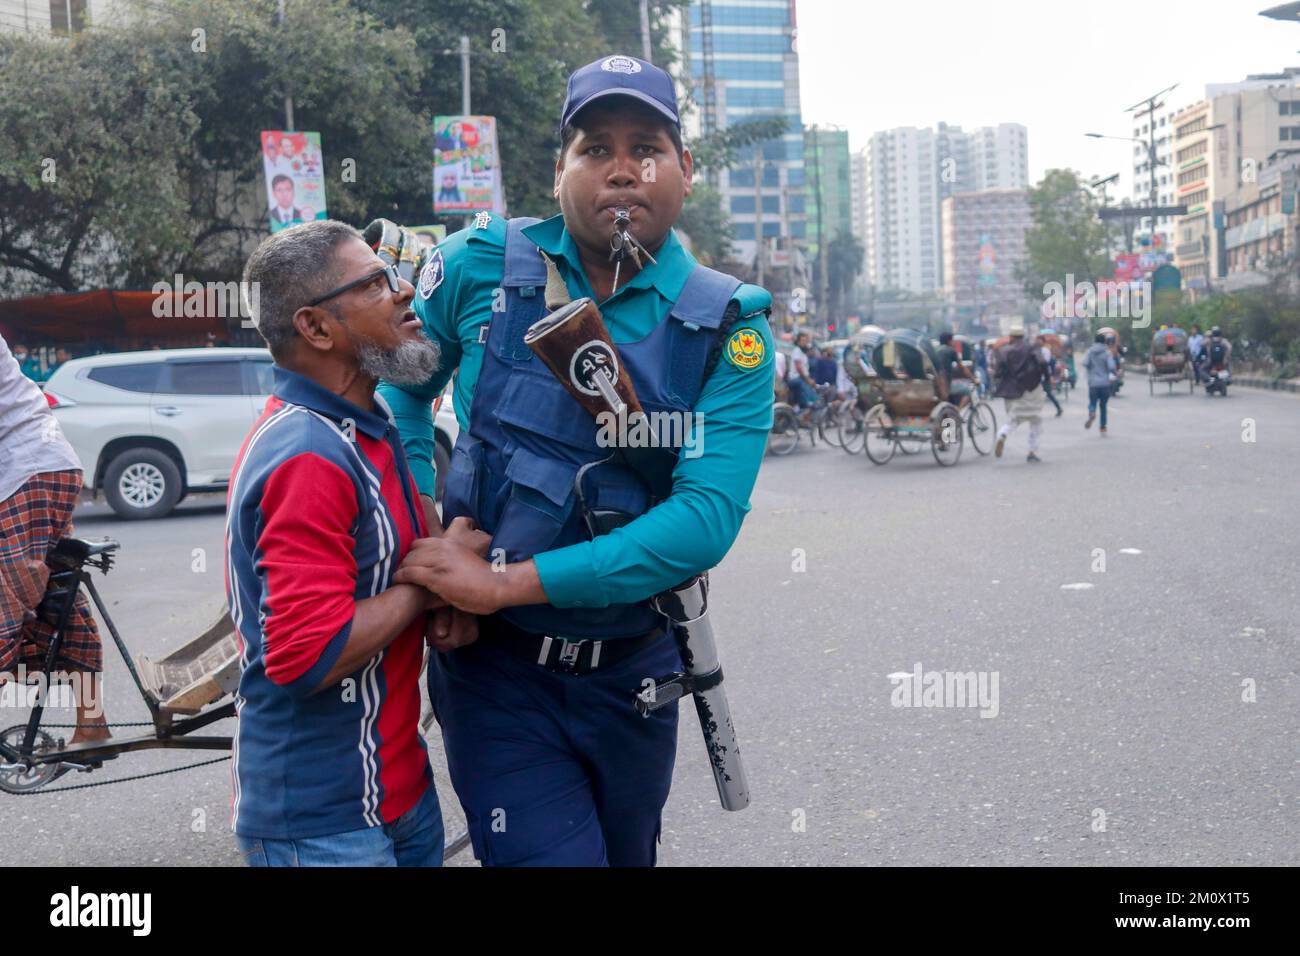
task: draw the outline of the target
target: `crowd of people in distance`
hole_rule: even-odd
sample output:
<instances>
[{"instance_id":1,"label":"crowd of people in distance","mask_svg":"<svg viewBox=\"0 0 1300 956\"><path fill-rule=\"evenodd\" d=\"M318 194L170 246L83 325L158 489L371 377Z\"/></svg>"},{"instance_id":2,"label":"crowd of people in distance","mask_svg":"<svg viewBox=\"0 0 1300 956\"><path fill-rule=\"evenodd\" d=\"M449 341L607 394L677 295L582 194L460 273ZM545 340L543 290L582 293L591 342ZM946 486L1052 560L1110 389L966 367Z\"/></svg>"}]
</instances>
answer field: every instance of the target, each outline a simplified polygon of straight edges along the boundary
<instances>
[{"instance_id":1,"label":"crowd of people in distance","mask_svg":"<svg viewBox=\"0 0 1300 956\"><path fill-rule=\"evenodd\" d=\"M54 349L54 361L47 366L44 366L37 352L29 349L27 345L21 342L16 342L12 351L23 375L37 383L48 381L55 371L65 363L74 357L70 350L61 346Z\"/></svg>"},{"instance_id":2,"label":"crowd of people in distance","mask_svg":"<svg viewBox=\"0 0 1300 956\"><path fill-rule=\"evenodd\" d=\"M948 330L940 334L934 351L935 373L946 380L948 400L962 408L974 399L1002 398L1006 404L1004 422L999 431L995 454L1000 458L1007 440L1020 424L1029 425L1028 462L1037 462L1042 415L1049 401L1059 418L1064 412L1057 395L1064 386L1074 387L1080 377L1072 342L1050 330L1032 337L1019 325L1009 329L1007 338L971 341ZM802 424L808 425L814 408L827 401L855 399L862 412L881 399L871 356L849 342L838 355L832 343L816 343L808 330L799 330L788 350L777 350L774 388L777 401L787 401L796 410ZM1122 351L1112 329L1100 330L1083 357L1082 370L1088 393L1087 430L1099 421L1099 435L1107 436L1109 428L1109 400L1118 390L1123 378ZM1189 338L1188 351L1197 383L1210 374L1208 370L1225 366L1231 348L1218 326L1206 337L1194 325Z\"/></svg>"}]
</instances>

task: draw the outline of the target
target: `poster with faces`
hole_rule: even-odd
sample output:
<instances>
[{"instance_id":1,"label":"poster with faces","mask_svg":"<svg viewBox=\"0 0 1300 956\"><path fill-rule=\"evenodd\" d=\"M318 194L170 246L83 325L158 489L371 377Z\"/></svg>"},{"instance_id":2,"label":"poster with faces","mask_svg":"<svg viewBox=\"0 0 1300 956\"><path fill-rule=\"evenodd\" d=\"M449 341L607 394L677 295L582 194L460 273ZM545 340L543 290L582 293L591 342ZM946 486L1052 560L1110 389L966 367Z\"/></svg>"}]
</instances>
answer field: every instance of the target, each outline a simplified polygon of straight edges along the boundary
<instances>
[{"instance_id":1,"label":"poster with faces","mask_svg":"<svg viewBox=\"0 0 1300 956\"><path fill-rule=\"evenodd\" d=\"M271 233L301 222L328 217L325 194L324 171L320 134L315 132L262 131L260 137L268 207L267 214Z\"/></svg>"}]
</instances>

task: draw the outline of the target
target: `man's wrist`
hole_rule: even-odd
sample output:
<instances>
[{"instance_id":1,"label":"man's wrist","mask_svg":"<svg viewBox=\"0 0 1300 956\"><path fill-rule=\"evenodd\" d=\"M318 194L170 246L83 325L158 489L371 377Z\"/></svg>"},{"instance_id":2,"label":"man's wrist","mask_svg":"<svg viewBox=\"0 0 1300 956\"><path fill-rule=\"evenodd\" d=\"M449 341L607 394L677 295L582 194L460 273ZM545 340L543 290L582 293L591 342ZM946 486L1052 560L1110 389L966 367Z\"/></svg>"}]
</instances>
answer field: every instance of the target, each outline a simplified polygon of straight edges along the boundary
<instances>
[{"instance_id":1,"label":"man's wrist","mask_svg":"<svg viewBox=\"0 0 1300 956\"><path fill-rule=\"evenodd\" d=\"M493 583L491 587L492 602L499 608L546 602L547 598L541 586L539 575L532 559L522 562L507 564L502 572L492 571Z\"/></svg>"},{"instance_id":2,"label":"man's wrist","mask_svg":"<svg viewBox=\"0 0 1300 956\"><path fill-rule=\"evenodd\" d=\"M426 519L426 536L432 538L439 538L443 536L443 529L438 515L435 498L422 492L418 497Z\"/></svg>"}]
</instances>

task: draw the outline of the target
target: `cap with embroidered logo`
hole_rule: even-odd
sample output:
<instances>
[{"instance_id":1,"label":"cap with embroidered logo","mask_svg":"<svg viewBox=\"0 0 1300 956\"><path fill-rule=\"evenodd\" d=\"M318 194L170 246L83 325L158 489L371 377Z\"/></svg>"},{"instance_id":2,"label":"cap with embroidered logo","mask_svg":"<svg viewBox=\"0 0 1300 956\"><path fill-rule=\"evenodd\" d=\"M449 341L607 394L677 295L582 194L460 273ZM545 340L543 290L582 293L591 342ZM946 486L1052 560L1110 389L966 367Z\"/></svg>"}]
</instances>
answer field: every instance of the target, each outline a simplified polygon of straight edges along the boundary
<instances>
[{"instance_id":1,"label":"cap with embroidered logo","mask_svg":"<svg viewBox=\"0 0 1300 956\"><path fill-rule=\"evenodd\" d=\"M643 60L625 55L611 55L581 67L570 76L562 113L561 128L571 123L575 115L586 106L597 99L610 96L624 96L640 100L653 108L680 130L680 118L674 85L670 76L663 70Z\"/></svg>"}]
</instances>

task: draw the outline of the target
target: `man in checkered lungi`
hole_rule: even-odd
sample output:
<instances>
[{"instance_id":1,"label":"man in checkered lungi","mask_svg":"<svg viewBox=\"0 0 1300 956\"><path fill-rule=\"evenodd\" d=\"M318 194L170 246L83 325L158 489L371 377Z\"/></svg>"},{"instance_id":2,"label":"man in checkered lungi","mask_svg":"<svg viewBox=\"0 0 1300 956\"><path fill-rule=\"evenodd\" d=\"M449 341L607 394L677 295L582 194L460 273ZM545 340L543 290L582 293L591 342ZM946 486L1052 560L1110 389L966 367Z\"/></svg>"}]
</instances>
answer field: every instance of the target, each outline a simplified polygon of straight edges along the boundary
<instances>
[{"instance_id":1,"label":"man in checkered lungi","mask_svg":"<svg viewBox=\"0 0 1300 956\"><path fill-rule=\"evenodd\" d=\"M38 619L35 611L43 598L49 575L45 557L60 539L72 533L71 517L82 485L82 468L38 386L24 376L6 341L0 336L0 681L42 673L56 622ZM101 641L85 594L78 593L51 676L77 673L77 728L68 743L75 744L109 737L100 700Z\"/></svg>"}]
</instances>

